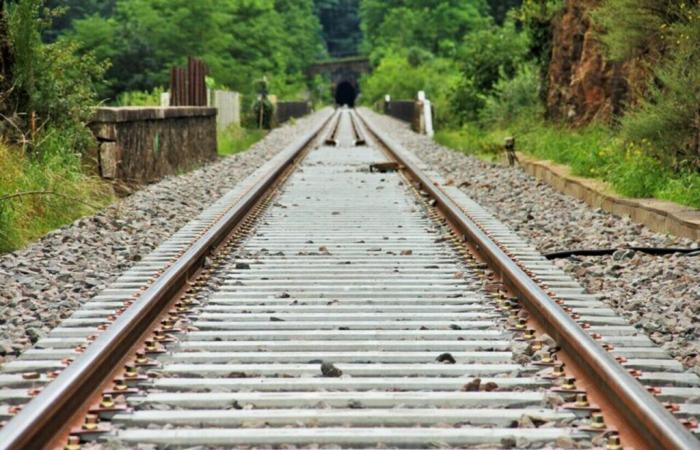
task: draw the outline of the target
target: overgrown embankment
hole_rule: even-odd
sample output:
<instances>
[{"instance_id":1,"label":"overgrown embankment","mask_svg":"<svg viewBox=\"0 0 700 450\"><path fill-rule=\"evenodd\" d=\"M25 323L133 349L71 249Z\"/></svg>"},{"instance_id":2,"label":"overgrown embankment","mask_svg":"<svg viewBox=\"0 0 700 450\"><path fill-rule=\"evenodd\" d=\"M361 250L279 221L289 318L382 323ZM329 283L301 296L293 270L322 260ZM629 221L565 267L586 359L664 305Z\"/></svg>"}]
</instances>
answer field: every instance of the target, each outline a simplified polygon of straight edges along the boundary
<instances>
[{"instance_id":1,"label":"overgrown embankment","mask_svg":"<svg viewBox=\"0 0 700 450\"><path fill-rule=\"evenodd\" d=\"M108 204L112 199L111 187L90 174L92 135L85 125L97 100L93 86L104 72L105 67L87 55L78 56L75 45L69 42L43 43L39 34L45 21L40 20L42 2L37 0L24 0L12 3L2 10L0 33L3 49L3 85L0 128L2 139L0 143L0 252L11 251L55 228Z\"/></svg>"},{"instance_id":2,"label":"overgrown embankment","mask_svg":"<svg viewBox=\"0 0 700 450\"><path fill-rule=\"evenodd\" d=\"M395 98L413 98L418 90L425 90L436 106L439 142L454 148L489 158L497 157L506 136L515 136L519 149L536 157L570 165L576 175L605 179L621 194L633 197L657 197L700 208L700 46L700 6L697 1L564 0L513 1L506 16L495 14L503 11L503 2L481 1L456 4L435 1L434 8L415 10L384 2L362 1L365 37L376 71L364 80L366 103L380 101L386 93Z\"/></svg>"}]
</instances>

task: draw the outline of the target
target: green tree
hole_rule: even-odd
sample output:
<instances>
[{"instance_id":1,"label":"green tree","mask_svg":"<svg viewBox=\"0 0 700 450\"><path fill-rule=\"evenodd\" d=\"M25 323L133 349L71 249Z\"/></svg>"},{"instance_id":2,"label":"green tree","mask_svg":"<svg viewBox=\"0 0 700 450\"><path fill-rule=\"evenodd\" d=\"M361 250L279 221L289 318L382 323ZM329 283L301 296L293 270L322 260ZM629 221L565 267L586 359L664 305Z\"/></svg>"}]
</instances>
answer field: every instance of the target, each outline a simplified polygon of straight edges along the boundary
<instances>
[{"instance_id":1,"label":"green tree","mask_svg":"<svg viewBox=\"0 0 700 450\"><path fill-rule=\"evenodd\" d=\"M59 42L44 44L41 39L42 29L51 23L46 20L41 20L42 0L20 0L7 7L9 34L14 63L12 68L13 88L6 96L5 101L9 106L12 117L12 133L4 130L5 138L15 139L36 157L43 157L50 153L73 154L87 149L91 142L91 135L85 126L91 115L93 107L96 103L94 83L104 75L104 67L96 62L91 54L78 55L76 45L69 42Z\"/></svg>"},{"instance_id":2,"label":"green tree","mask_svg":"<svg viewBox=\"0 0 700 450\"><path fill-rule=\"evenodd\" d=\"M314 5L316 14L320 19L323 31L323 37L329 54L335 57L353 56L359 54L362 35L360 27L359 4L360 0L315 0Z\"/></svg>"},{"instance_id":3,"label":"green tree","mask_svg":"<svg viewBox=\"0 0 700 450\"><path fill-rule=\"evenodd\" d=\"M622 120L622 134L627 140L639 144L651 156L680 172L700 172L700 44L700 5L692 7L688 6L682 8L683 13L675 19L673 23L665 26L660 25L665 49L662 59L657 60L658 56L650 56L656 63L653 68L647 91L641 98L638 106L627 113ZM636 54L635 46L627 49Z\"/></svg>"},{"instance_id":4,"label":"green tree","mask_svg":"<svg viewBox=\"0 0 700 450\"><path fill-rule=\"evenodd\" d=\"M467 33L482 28L492 20L488 15L488 5L485 0L477 0L466 2L462 0L362 0L360 10L366 49L380 54L385 49L404 49L412 47L419 47L440 56L453 56L456 46Z\"/></svg>"},{"instance_id":5,"label":"green tree","mask_svg":"<svg viewBox=\"0 0 700 450\"><path fill-rule=\"evenodd\" d=\"M495 21L499 24L503 24L509 11L514 8L520 7L524 1L521 0L488 0L491 15L493 16Z\"/></svg>"},{"instance_id":6,"label":"green tree","mask_svg":"<svg viewBox=\"0 0 700 450\"><path fill-rule=\"evenodd\" d=\"M78 41L86 51L93 51L100 59L112 61L103 96L114 99L118 93L131 90L150 90L160 85L167 85L170 67L184 63L188 56L199 56L208 64L212 75L220 84L245 92L252 91L252 80L263 75L268 75L276 88L285 89L299 89L306 65L323 55L319 21L313 13L313 0L203 0L195 2L187 0L117 0L113 12L108 16L94 15L75 21L66 38Z\"/></svg>"},{"instance_id":7,"label":"green tree","mask_svg":"<svg viewBox=\"0 0 700 450\"><path fill-rule=\"evenodd\" d=\"M526 33L518 31L513 21L507 21L502 27L494 25L477 30L466 35L458 51L462 78L461 82L454 92L452 105L455 114L461 121L478 119L479 111L485 106L487 97L491 94L495 85L501 80L510 80L516 75L520 66L529 59L529 41Z\"/></svg>"},{"instance_id":8,"label":"green tree","mask_svg":"<svg viewBox=\"0 0 700 450\"><path fill-rule=\"evenodd\" d=\"M383 99L386 94L395 99L414 99L419 90L423 90L434 104L438 122L443 123L448 120L450 107L449 108L450 94L460 81L460 74L455 62L447 58L433 58L414 65L405 54L392 52L384 57L373 73L362 80L364 102L372 104Z\"/></svg>"},{"instance_id":9,"label":"green tree","mask_svg":"<svg viewBox=\"0 0 700 450\"><path fill-rule=\"evenodd\" d=\"M51 42L55 41L61 33L71 28L73 21L94 15L108 16L112 14L117 0L46 0L45 5L48 10L57 12L51 23L42 33L44 40Z\"/></svg>"},{"instance_id":10,"label":"green tree","mask_svg":"<svg viewBox=\"0 0 700 450\"><path fill-rule=\"evenodd\" d=\"M617 60L625 60L637 57L658 57L669 44L668 38L672 32L670 27L676 23L686 21L688 11L697 7L697 1L679 0L605 0L592 15L593 19L604 31L600 37L606 46L610 57Z\"/></svg>"}]
</instances>

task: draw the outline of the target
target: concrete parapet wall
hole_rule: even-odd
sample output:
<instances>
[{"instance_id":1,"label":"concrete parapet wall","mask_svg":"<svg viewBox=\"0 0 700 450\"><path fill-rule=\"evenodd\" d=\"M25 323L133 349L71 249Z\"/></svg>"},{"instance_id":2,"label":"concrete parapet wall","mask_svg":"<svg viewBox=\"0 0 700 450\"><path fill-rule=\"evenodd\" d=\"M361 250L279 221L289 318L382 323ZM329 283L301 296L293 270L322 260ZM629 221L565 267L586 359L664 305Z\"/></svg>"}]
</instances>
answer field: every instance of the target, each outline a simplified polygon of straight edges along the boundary
<instances>
[{"instance_id":1,"label":"concrete parapet wall","mask_svg":"<svg viewBox=\"0 0 700 450\"><path fill-rule=\"evenodd\" d=\"M101 177L139 183L154 182L166 176L192 169L217 157L216 123L217 109L205 107L169 107L165 108L149 107L143 108L128 107L124 108L99 108L90 126L99 143L98 156Z\"/></svg>"},{"instance_id":2,"label":"concrete parapet wall","mask_svg":"<svg viewBox=\"0 0 700 450\"><path fill-rule=\"evenodd\" d=\"M518 157L521 166L528 173L549 184L559 191L583 201L593 207L602 209L616 215L630 217L633 221L644 225L656 232L684 237L695 241L700 242L700 210L695 209L667 201L652 199L632 199L619 196L611 192L609 187L604 182L573 176L567 167L547 161L532 160L525 155L519 153Z\"/></svg>"},{"instance_id":3,"label":"concrete parapet wall","mask_svg":"<svg viewBox=\"0 0 700 450\"><path fill-rule=\"evenodd\" d=\"M276 124L282 124L293 118L299 118L307 115L312 112L312 106L310 102L306 101L279 101L275 103L274 120Z\"/></svg>"},{"instance_id":4,"label":"concrete parapet wall","mask_svg":"<svg viewBox=\"0 0 700 450\"><path fill-rule=\"evenodd\" d=\"M415 131L415 125L418 119L418 109L414 100L393 100L384 103L384 113L390 116L405 122L410 123Z\"/></svg>"}]
</instances>

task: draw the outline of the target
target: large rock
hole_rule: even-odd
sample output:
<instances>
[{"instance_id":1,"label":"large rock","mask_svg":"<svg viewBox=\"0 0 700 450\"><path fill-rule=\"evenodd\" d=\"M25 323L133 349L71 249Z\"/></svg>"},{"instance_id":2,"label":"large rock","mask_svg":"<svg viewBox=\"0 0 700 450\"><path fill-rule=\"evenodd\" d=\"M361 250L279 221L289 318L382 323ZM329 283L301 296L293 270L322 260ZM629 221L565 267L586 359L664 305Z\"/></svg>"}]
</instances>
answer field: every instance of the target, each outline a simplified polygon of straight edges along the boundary
<instances>
[{"instance_id":1,"label":"large rock","mask_svg":"<svg viewBox=\"0 0 700 450\"><path fill-rule=\"evenodd\" d=\"M597 0L566 0L563 11L553 21L553 43L552 57L548 73L547 112L551 119L568 122L577 125L586 124L597 118L607 120L621 113L631 91L630 80L637 78L639 71L632 63L619 63L606 60L587 12L599 4Z\"/></svg>"}]
</instances>

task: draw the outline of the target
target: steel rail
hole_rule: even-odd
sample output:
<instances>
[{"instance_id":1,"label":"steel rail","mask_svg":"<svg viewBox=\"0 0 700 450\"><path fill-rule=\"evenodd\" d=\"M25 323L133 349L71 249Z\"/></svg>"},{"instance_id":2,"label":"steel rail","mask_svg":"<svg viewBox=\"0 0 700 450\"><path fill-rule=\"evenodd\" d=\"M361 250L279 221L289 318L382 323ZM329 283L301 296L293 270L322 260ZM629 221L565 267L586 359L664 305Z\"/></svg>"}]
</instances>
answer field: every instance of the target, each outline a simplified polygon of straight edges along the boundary
<instances>
[{"instance_id":1,"label":"steel rail","mask_svg":"<svg viewBox=\"0 0 700 450\"><path fill-rule=\"evenodd\" d=\"M350 116L352 128L356 139L355 138L354 145L357 146L362 146L366 145L366 139L358 123L354 113L353 115L351 112Z\"/></svg>"},{"instance_id":2,"label":"steel rail","mask_svg":"<svg viewBox=\"0 0 700 450\"><path fill-rule=\"evenodd\" d=\"M331 127L324 140L325 145L333 146L337 146L338 144L336 137L339 126L340 120L340 112L339 114L340 109L336 108L337 117L335 121L335 124Z\"/></svg>"},{"instance_id":3,"label":"steel rail","mask_svg":"<svg viewBox=\"0 0 700 450\"><path fill-rule=\"evenodd\" d=\"M258 202L275 182L296 159L319 135L337 113L333 113L301 138L283 150L281 160L265 174L216 222L179 257L138 299L69 366L0 430L0 450L41 449L50 444L56 435L93 396L104 380L125 357L159 316L172 297L178 293L192 275L202 266L207 255L221 243Z\"/></svg>"},{"instance_id":4,"label":"steel rail","mask_svg":"<svg viewBox=\"0 0 700 450\"><path fill-rule=\"evenodd\" d=\"M537 316L546 330L562 347L575 362L595 381L597 386L650 445L650 448L686 450L698 448L698 440L634 378L600 346L532 279L509 257L500 248L456 203L410 160L404 157L405 149L356 112L364 125L372 134L436 202L436 206L459 231L464 234L464 238L476 247L492 269L501 275L504 280L520 297L529 311Z\"/></svg>"}]
</instances>

